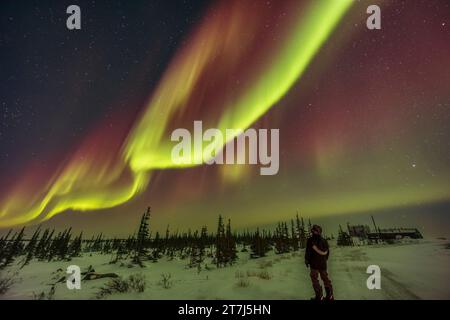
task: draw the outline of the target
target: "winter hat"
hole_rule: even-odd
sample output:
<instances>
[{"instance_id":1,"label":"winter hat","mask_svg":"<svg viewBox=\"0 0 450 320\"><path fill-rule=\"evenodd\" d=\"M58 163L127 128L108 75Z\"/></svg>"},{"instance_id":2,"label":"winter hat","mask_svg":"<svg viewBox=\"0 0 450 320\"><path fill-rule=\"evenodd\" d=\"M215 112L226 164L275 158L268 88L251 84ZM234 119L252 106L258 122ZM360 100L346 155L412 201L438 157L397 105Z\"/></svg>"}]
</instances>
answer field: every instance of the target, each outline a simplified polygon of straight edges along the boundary
<instances>
[{"instance_id":1,"label":"winter hat","mask_svg":"<svg viewBox=\"0 0 450 320\"><path fill-rule=\"evenodd\" d=\"M322 228L318 225L313 225L311 229L311 231L314 231L317 232L320 236L322 232Z\"/></svg>"}]
</instances>

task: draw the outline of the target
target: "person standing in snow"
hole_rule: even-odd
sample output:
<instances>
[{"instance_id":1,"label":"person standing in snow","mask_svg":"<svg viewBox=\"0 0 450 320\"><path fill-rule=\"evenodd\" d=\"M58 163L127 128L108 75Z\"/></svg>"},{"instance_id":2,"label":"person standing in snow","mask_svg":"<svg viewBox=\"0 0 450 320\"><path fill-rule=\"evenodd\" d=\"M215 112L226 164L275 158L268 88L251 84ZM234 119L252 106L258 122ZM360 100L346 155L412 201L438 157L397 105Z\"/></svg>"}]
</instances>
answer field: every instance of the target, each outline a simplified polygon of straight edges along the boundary
<instances>
[{"instance_id":1,"label":"person standing in snow","mask_svg":"<svg viewBox=\"0 0 450 320\"><path fill-rule=\"evenodd\" d=\"M319 281L319 275L323 282L326 294L325 300L334 300L332 284L327 271L327 262L329 255L329 249L328 242L322 236L322 228L317 225L313 225L311 229L312 236L308 238L305 253L305 265L310 268L310 276L312 281L312 285L315 293L313 300L323 300L323 294L322 287Z\"/></svg>"}]
</instances>

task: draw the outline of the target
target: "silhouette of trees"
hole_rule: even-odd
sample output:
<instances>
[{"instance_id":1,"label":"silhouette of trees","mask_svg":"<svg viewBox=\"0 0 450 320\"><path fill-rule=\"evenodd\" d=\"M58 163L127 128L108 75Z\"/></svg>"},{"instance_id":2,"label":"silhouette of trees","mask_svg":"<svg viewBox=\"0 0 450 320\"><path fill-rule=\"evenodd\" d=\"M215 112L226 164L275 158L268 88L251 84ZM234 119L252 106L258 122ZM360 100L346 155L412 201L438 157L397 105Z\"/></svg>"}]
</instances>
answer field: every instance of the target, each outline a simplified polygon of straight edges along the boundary
<instances>
[{"instance_id":1,"label":"silhouette of trees","mask_svg":"<svg viewBox=\"0 0 450 320\"><path fill-rule=\"evenodd\" d=\"M149 231L150 206L149 208L148 206L147 210L142 216L139 228L135 245L134 253L133 262L142 266L142 257L147 254L146 248L147 242L150 236Z\"/></svg>"},{"instance_id":2,"label":"silhouette of trees","mask_svg":"<svg viewBox=\"0 0 450 320\"><path fill-rule=\"evenodd\" d=\"M152 235L150 228L150 206L141 216L137 233L124 238L107 238L102 234L92 235L90 239L83 239L83 233L74 236L71 228L57 232L53 229L42 230L40 226L33 232L30 238L25 239L25 228L13 233L11 229L4 237L0 238L0 269L11 265L16 258L21 257L20 266L24 267L34 259L42 261L69 260L87 253L110 254L111 258L110 263L116 263L120 261L130 259L131 263L143 266L145 261L157 262L161 258L186 260L186 266L190 268L197 268L198 272L212 264L219 268L231 265L241 256L246 255L253 259L267 256L272 249L275 254L281 254L304 249L310 232L306 230L304 220L297 214L295 218L290 220L290 224L280 221L274 229L264 229L258 228L254 231L245 230L241 232L233 232L230 219L226 220L219 214L216 233L208 233L207 227L203 226L200 230L190 230L182 233L177 230L173 232L167 227L163 236L157 231ZM339 231L337 241L338 245L353 245L351 237L339 227ZM310 219L307 225L312 225Z\"/></svg>"}]
</instances>

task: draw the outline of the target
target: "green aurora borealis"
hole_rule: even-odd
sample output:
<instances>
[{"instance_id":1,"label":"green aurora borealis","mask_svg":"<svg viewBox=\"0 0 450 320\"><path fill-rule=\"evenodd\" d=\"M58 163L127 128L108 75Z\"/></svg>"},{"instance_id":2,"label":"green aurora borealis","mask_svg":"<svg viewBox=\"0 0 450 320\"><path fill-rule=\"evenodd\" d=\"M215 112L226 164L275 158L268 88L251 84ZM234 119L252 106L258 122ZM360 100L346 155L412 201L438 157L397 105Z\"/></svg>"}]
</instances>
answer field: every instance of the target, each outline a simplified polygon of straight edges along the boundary
<instances>
[{"instance_id":1,"label":"green aurora borealis","mask_svg":"<svg viewBox=\"0 0 450 320\"><path fill-rule=\"evenodd\" d=\"M280 1L270 5L255 1L218 1L211 5L172 58L163 74L130 126L120 126L120 115L106 125L102 122L77 145L64 161L36 181L25 174L4 194L0 203L0 227L34 224L45 220L56 225L74 225L83 229L116 233L129 233L146 205L152 205L156 227L195 228L205 224L212 225L219 213L231 217L234 225L240 227L268 224L291 218L298 210L305 217L317 218L446 202L450 200L450 71L449 12L436 10L436 5L445 5L443 1L435 1L435 7L424 2L406 11L401 4L382 5L383 30L370 31L365 28L366 5L349 0L331 1ZM203 120L204 126L220 128L280 128L280 173L275 176L258 176L259 166L196 166L176 167L170 160L171 149L170 132L177 127L192 128L193 120Z\"/></svg>"}]
</instances>

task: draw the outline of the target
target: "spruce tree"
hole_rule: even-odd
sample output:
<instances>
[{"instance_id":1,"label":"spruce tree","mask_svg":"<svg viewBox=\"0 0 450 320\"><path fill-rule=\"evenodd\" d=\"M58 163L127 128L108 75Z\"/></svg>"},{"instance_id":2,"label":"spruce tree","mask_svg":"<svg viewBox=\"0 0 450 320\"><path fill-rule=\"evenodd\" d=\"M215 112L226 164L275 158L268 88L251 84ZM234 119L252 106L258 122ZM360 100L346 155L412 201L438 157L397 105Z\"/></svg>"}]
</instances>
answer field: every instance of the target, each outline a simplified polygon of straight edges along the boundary
<instances>
[{"instance_id":1,"label":"spruce tree","mask_svg":"<svg viewBox=\"0 0 450 320\"><path fill-rule=\"evenodd\" d=\"M266 256L266 254L269 250L266 239L262 236L260 234L259 228L258 228L253 236L252 243L250 247L251 251L250 257L253 258L258 258Z\"/></svg>"},{"instance_id":2,"label":"spruce tree","mask_svg":"<svg viewBox=\"0 0 450 320\"><path fill-rule=\"evenodd\" d=\"M287 224L285 223L278 223L278 225L276 229L275 240L275 253L277 254L281 254L289 252L289 237L287 229Z\"/></svg>"},{"instance_id":3,"label":"spruce tree","mask_svg":"<svg viewBox=\"0 0 450 320\"><path fill-rule=\"evenodd\" d=\"M292 247L294 251L298 251L299 249L299 244L298 235L294 227L294 222L291 218L291 237Z\"/></svg>"},{"instance_id":4,"label":"spruce tree","mask_svg":"<svg viewBox=\"0 0 450 320\"><path fill-rule=\"evenodd\" d=\"M216 240L216 254L215 259L217 268L225 265L227 261L226 252L227 243L226 242L225 230L222 217L223 216L219 215L218 225L217 229Z\"/></svg>"},{"instance_id":5,"label":"spruce tree","mask_svg":"<svg viewBox=\"0 0 450 320\"><path fill-rule=\"evenodd\" d=\"M146 212L142 215L135 245L134 252L133 262L142 266L142 260L141 262L142 257L146 254L146 247L149 237L149 225L150 211L150 207L148 207Z\"/></svg>"},{"instance_id":6,"label":"spruce tree","mask_svg":"<svg viewBox=\"0 0 450 320\"><path fill-rule=\"evenodd\" d=\"M301 249L305 249L306 247L307 236L305 230L304 225L304 221L302 217L301 221L301 223L297 213L296 220L296 225L299 241L299 248Z\"/></svg>"},{"instance_id":7,"label":"spruce tree","mask_svg":"<svg viewBox=\"0 0 450 320\"><path fill-rule=\"evenodd\" d=\"M9 243L9 237L12 232L12 229L10 229L6 235L7 236L0 238L0 269L7 256L7 249L6 249Z\"/></svg>"},{"instance_id":8,"label":"spruce tree","mask_svg":"<svg viewBox=\"0 0 450 320\"><path fill-rule=\"evenodd\" d=\"M152 253L151 258L153 262L157 262L158 260L161 256L161 245L162 240L161 240L159 232L156 232L155 237L152 244L153 249Z\"/></svg>"},{"instance_id":9,"label":"spruce tree","mask_svg":"<svg viewBox=\"0 0 450 320\"><path fill-rule=\"evenodd\" d=\"M25 248L26 256L24 262L21 267L22 268L30 262L34 256L36 247L38 243L38 240L40 232L40 226L38 226L28 244Z\"/></svg>"},{"instance_id":10,"label":"spruce tree","mask_svg":"<svg viewBox=\"0 0 450 320\"><path fill-rule=\"evenodd\" d=\"M348 233L343 231L341 225L339 225L339 229L338 233L337 244L339 246L353 246L353 241L351 237Z\"/></svg>"},{"instance_id":11,"label":"spruce tree","mask_svg":"<svg viewBox=\"0 0 450 320\"><path fill-rule=\"evenodd\" d=\"M0 269L5 267L9 265L14 261L15 257L21 254L23 249L22 239L23 241L25 227L23 227L20 231L19 233L15 233L10 242L6 245L5 252L3 256L3 261L1 262Z\"/></svg>"},{"instance_id":12,"label":"spruce tree","mask_svg":"<svg viewBox=\"0 0 450 320\"><path fill-rule=\"evenodd\" d=\"M82 247L82 233L81 231L80 235L73 240L70 245L68 252L69 257L76 257L80 256L81 251Z\"/></svg>"},{"instance_id":13,"label":"spruce tree","mask_svg":"<svg viewBox=\"0 0 450 320\"><path fill-rule=\"evenodd\" d=\"M226 230L226 262L230 264L233 264L237 258L237 252L235 238L232 233L231 230L231 221L229 218Z\"/></svg>"},{"instance_id":14,"label":"spruce tree","mask_svg":"<svg viewBox=\"0 0 450 320\"><path fill-rule=\"evenodd\" d=\"M198 236L198 231L195 231L193 236L191 240L190 257L189 267L192 268L196 267L197 268L201 267L201 263L203 258L202 253L201 247L200 240Z\"/></svg>"}]
</instances>

